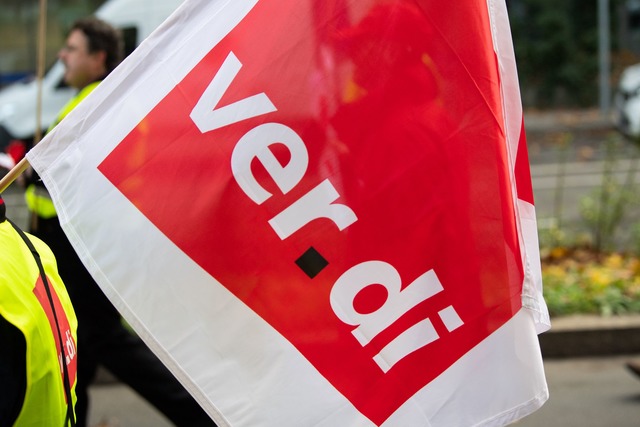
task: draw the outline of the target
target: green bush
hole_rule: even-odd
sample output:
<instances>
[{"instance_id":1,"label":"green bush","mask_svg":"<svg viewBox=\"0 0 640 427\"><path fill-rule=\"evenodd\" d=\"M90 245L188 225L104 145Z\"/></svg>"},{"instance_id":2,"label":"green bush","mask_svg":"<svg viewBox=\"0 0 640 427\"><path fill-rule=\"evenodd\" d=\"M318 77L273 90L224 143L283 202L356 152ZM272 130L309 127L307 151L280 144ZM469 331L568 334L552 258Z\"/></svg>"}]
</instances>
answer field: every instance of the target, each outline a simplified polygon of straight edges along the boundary
<instances>
[{"instance_id":1,"label":"green bush","mask_svg":"<svg viewBox=\"0 0 640 427\"><path fill-rule=\"evenodd\" d=\"M616 253L606 255L596 254L587 250L569 250L562 248L555 248L543 262L542 273L545 299L552 316L579 314L615 315L640 313L640 258L630 255L626 256Z\"/></svg>"}]
</instances>

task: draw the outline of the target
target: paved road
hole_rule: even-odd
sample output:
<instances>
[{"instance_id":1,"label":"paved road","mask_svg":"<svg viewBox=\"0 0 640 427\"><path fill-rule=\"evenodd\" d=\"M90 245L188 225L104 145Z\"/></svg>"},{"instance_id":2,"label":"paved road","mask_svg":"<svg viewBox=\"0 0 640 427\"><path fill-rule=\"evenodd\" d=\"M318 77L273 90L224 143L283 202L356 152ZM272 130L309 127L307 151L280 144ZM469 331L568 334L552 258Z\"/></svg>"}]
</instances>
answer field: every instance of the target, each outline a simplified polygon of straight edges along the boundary
<instances>
[{"instance_id":1,"label":"paved road","mask_svg":"<svg viewBox=\"0 0 640 427\"><path fill-rule=\"evenodd\" d=\"M141 398L127 386L120 383L114 383L110 384L91 386L90 391L91 406L89 414L89 427L95 427L172 427L172 425L163 415Z\"/></svg>"},{"instance_id":2,"label":"paved road","mask_svg":"<svg viewBox=\"0 0 640 427\"><path fill-rule=\"evenodd\" d=\"M542 408L514 425L518 427L640 427L640 378L635 377L623 367L627 358L615 357L617 358L575 359L544 361L550 393L550 398Z\"/></svg>"},{"instance_id":3,"label":"paved road","mask_svg":"<svg viewBox=\"0 0 640 427\"><path fill-rule=\"evenodd\" d=\"M541 409L528 417L514 424L515 427L640 427L640 378L635 377L625 369L624 364L628 358L624 357L556 360L545 360L545 366L550 392L550 398ZM95 426L104 421L114 427L167 427L171 426L160 414L125 386L117 384L94 386L91 390L93 405L91 413L91 425Z\"/></svg>"}]
</instances>

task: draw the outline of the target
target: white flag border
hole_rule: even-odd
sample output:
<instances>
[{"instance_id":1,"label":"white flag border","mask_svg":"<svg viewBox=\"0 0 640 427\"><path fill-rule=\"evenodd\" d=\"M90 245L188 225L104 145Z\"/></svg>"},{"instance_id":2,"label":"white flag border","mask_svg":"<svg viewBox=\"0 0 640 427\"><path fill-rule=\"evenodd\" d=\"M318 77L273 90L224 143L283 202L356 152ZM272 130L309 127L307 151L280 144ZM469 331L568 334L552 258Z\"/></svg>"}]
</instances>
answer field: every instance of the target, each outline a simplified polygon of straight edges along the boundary
<instances>
[{"instance_id":1,"label":"white flag border","mask_svg":"<svg viewBox=\"0 0 640 427\"><path fill-rule=\"evenodd\" d=\"M507 143L507 152L509 160L513 200L517 201L514 207L519 231L519 237L522 260L525 275L523 284L522 297L523 306L532 311L538 334L544 332L551 327L549 314L543 296L538 234L535 207L529 202L518 199L515 175L516 158L523 122L523 113L514 50L505 0L486 0L491 23L492 36L499 69L502 106Z\"/></svg>"}]
</instances>

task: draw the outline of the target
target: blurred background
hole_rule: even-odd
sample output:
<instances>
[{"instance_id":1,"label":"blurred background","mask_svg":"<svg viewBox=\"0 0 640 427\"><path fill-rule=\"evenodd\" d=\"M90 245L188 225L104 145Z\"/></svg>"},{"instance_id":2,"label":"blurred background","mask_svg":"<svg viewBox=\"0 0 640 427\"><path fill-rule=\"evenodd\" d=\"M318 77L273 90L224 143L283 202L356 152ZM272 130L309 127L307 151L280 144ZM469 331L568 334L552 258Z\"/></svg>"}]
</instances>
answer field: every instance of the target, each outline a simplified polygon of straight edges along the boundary
<instances>
[{"instance_id":1,"label":"blurred background","mask_svg":"<svg viewBox=\"0 0 640 427\"><path fill-rule=\"evenodd\" d=\"M0 87L5 86L23 78L35 75L37 59L39 4L38 0L0 0ZM50 0L48 4L46 40L46 64L50 66L55 61L57 53L63 43L66 32L73 22L77 19L92 13L105 0Z\"/></svg>"},{"instance_id":2,"label":"blurred background","mask_svg":"<svg viewBox=\"0 0 640 427\"><path fill-rule=\"evenodd\" d=\"M552 398L540 411L518 423L522 426L613 426L628 427L640 425L640 378L633 373L630 364L640 364L640 151L640 23L640 21L640 0L507 0L519 76L538 222L545 297L552 316L552 330L540 336ZM20 144L27 144L34 134L27 130L18 136L2 119L12 113L2 94L33 80L36 73L39 2L35 0L0 0L0 151L21 156ZM157 412L105 371L93 391L92 421L94 425L129 426L169 426ZM95 11L104 0L48 0L45 63L47 69L55 63L57 53L72 22ZM21 188L15 182L4 194L11 218L26 227L27 217ZM132 50L139 41L133 35L129 43Z\"/></svg>"},{"instance_id":3,"label":"blurred background","mask_svg":"<svg viewBox=\"0 0 640 427\"><path fill-rule=\"evenodd\" d=\"M580 108L596 106L599 101L599 32L605 24L609 29L609 40L607 48L610 52L610 85L614 86L624 68L638 62L640 53L640 0L507 0L522 87L523 104L528 108ZM0 0L0 86L7 85L20 78L34 74L36 68L39 4L38 0ZM46 55L48 66L53 63L66 31L74 20L94 12L105 0L48 0ZM607 23L602 22L602 13L600 3L604 4L608 16Z\"/></svg>"}]
</instances>

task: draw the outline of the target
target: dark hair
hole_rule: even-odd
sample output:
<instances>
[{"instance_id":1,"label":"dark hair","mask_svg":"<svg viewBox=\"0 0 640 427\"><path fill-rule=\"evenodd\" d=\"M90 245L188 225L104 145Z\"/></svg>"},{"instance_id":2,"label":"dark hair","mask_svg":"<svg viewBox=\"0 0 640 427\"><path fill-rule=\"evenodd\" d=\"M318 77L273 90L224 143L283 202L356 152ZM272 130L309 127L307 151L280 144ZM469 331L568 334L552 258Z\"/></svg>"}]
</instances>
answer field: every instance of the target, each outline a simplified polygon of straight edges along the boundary
<instances>
[{"instance_id":1,"label":"dark hair","mask_svg":"<svg viewBox=\"0 0 640 427\"><path fill-rule=\"evenodd\" d=\"M77 20L70 29L70 32L74 30L79 30L87 37L88 43L88 51L91 53L102 51L106 52L105 66L108 74L118 65L123 58L123 54L124 50L122 36L119 30L104 21L94 17L88 17Z\"/></svg>"}]
</instances>

